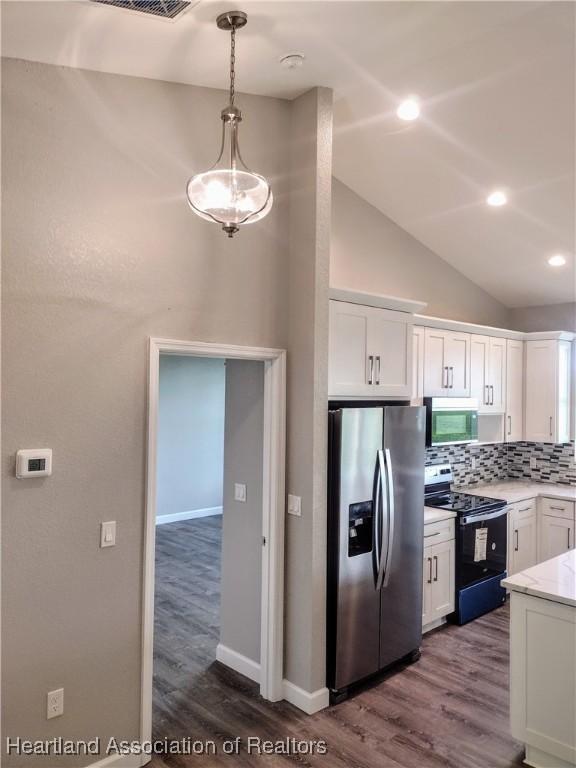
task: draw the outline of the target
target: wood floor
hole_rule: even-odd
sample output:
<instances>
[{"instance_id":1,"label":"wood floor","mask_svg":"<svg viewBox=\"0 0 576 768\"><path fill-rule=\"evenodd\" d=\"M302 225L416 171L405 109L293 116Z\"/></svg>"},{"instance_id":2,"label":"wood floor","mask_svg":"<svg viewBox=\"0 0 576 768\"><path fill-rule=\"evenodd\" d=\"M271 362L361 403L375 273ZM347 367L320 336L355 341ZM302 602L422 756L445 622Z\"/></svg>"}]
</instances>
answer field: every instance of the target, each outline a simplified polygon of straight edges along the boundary
<instances>
[{"instance_id":1,"label":"wood floor","mask_svg":"<svg viewBox=\"0 0 576 768\"><path fill-rule=\"evenodd\" d=\"M218 640L220 517L162 525L157 530L157 563L154 719L154 738L209 740L216 743L217 755L154 757L152 767L188 768L192 766L320 766L327 768L505 768L522 765L522 747L510 737L508 729L508 611L507 605L465 626L443 628L424 636L421 661L394 673L345 702L310 717L286 703L271 704L260 699L257 685L215 662L215 648ZM326 740L328 754L275 755L247 754L246 746L249 735L275 741L293 737L299 740ZM221 750L223 740L242 737L242 749L238 755L224 755Z\"/></svg>"}]
</instances>

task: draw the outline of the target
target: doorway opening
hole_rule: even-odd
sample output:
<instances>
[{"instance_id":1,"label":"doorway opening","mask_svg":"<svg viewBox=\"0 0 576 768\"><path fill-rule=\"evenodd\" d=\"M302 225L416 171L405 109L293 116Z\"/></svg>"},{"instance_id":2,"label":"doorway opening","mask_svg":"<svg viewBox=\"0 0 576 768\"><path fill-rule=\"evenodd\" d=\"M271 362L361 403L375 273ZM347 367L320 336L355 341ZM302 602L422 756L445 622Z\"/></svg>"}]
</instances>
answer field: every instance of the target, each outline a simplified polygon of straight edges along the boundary
<instances>
[{"instance_id":1,"label":"doorway opening","mask_svg":"<svg viewBox=\"0 0 576 768\"><path fill-rule=\"evenodd\" d=\"M144 607L141 739L157 738L194 718L189 707L202 706L220 687L226 688L226 676L240 673L258 684L261 696L272 701L282 699L283 615L283 539L285 428L285 352L276 350L153 339L150 344L149 413L146 527L144 561Z\"/></svg>"}]
</instances>

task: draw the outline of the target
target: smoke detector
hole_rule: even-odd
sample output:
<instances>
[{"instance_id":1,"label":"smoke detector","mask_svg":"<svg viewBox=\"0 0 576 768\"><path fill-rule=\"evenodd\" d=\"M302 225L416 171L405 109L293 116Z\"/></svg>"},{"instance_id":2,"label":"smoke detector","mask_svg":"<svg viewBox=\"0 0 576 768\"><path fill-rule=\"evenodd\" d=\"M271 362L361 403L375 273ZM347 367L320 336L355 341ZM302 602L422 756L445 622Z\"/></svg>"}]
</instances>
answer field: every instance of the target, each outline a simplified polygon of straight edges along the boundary
<instances>
[{"instance_id":1,"label":"smoke detector","mask_svg":"<svg viewBox=\"0 0 576 768\"><path fill-rule=\"evenodd\" d=\"M291 53L280 57L280 63L283 68L291 70L299 68L303 66L305 59L304 54L300 53Z\"/></svg>"}]
</instances>

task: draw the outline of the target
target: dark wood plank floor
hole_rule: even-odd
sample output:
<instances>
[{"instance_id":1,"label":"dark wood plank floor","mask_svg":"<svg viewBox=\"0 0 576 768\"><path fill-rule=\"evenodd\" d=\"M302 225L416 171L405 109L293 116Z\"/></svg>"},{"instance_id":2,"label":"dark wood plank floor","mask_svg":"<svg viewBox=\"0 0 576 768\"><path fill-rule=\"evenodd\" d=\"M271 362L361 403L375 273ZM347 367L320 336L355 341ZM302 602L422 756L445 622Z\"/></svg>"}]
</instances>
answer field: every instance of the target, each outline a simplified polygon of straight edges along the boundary
<instances>
[{"instance_id":1,"label":"dark wood plank floor","mask_svg":"<svg viewBox=\"0 0 576 768\"><path fill-rule=\"evenodd\" d=\"M510 737L508 715L508 609L507 605L465 626L440 628L424 637L421 661L394 673L341 704L309 717L285 702L273 704L261 700L256 684L215 662L219 617L220 517L159 526L157 536L154 738L213 740L218 747L218 755L154 757L153 767L188 768L192 766L321 766L328 768L505 768L522 765L522 747ZM269 739L326 740L328 755L248 755L244 746L249 735ZM243 748L239 755L223 755L220 748L223 740L242 736Z\"/></svg>"}]
</instances>

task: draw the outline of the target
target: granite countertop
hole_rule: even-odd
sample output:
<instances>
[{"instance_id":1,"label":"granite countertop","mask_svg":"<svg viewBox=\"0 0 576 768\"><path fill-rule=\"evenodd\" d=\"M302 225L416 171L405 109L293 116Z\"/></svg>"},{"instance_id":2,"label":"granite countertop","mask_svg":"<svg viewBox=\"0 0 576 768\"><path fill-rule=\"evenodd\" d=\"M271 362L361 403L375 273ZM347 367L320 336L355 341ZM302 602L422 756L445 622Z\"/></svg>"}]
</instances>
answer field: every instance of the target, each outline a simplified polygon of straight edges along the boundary
<instances>
[{"instance_id":1,"label":"granite countertop","mask_svg":"<svg viewBox=\"0 0 576 768\"><path fill-rule=\"evenodd\" d=\"M501 582L502 586L513 592L518 592L546 599L571 606L576 607L576 550L571 550L560 555L507 578Z\"/></svg>"},{"instance_id":2,"label":"granite countertop","mask_svg":"<svg viewBox=\"0 0 576 768\"><path fill-rule=\"evenodd\" d=\"M464 493L503 499L509 503L522 501L540 496L565 500L576 501L576 486L518 480L504 480L494 482L462 487L455 487L455 489Z\"/></svg>"},{"instance_id":3,"label":"granite countertop","mask_svg":"<svg viewBox=\"0 0 576 768\"><path fill-rule=\"evenodd\" d=\"M429 507L424 507L424 523L425 525L430 523L439 522L446 520L455 518L457 514L453 511L440 509Z\"/></svg>"}]
</instances>

